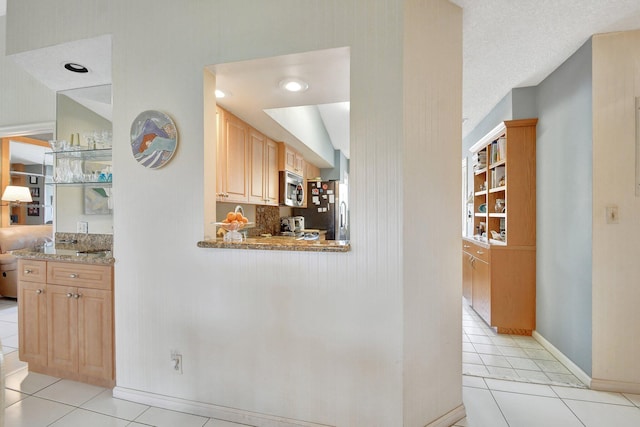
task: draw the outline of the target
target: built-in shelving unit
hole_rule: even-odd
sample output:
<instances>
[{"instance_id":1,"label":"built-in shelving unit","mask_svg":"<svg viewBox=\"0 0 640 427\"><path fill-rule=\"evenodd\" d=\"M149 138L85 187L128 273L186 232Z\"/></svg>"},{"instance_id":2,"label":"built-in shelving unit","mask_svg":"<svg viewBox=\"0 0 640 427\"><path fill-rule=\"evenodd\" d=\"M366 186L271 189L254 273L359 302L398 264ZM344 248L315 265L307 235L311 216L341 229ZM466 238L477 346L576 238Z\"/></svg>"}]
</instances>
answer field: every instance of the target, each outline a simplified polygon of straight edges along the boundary
<instances>
[{"instance_id":1,"label":"built-in shelving unit","mask_svg":"<svg viewBox=\"0 0 640 427\"><path fill-rule=\"evenodd\" d=\"M112 160L112 151L110 147L103 149L85 149L49 152L53 157L53 174L49 183L57 185L66 186L88 185L110 187L112 182L112 174L111 170Z\"/></svg>"},{"instance_id":2,"label":"built-in shelving unit","mask_svg":"<svg viewBox=\"0 0 640 427\"><path fill-rule=\"evenodd\" d=\"M463 294L470 304L490 326L496 327L499 332L530 335L535 326L535 311L536 177L536 129L537 119L507 121L502 123L471 147L473 171L473 205L474 237L463 239Z\"/></svg>"}]
</instances>

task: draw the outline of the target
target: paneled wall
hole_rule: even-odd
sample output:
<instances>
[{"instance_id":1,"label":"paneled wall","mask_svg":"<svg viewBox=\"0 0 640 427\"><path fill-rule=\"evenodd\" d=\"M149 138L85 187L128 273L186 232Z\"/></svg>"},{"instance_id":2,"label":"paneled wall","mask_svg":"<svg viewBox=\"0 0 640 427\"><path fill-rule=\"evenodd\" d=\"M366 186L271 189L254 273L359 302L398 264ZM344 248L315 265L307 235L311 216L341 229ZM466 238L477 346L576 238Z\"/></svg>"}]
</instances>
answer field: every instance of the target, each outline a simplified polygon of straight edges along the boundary
<instances>
[{"instance_id":1,"label":"paneled wall","mask_svg":"<svg viewBox=\"0 0 640 427\"><path fill-rule=\"evenodd\" d=\"M97 35L100 28L113 34L113 61L114 207L115 301L117 396L262 425L321 424L343 426L424 426L446 414L463 415L460 376L460 279L458 215L446 214L459 211L459 124L461 112L461 11L444 0L307 0L174 2L154 0L95 2L67 0L52 7L42 0L10 0L16 19L9 38L15 51ZM203 70L206 65L344 46L351 46L351 134L350 191L352 252L346 253L314 253L197 249L214 209L203 202L215 162L209 128L215 117L203 117ZM128 141L131 122L141 111L150 109L165 111L175 120L181 138L171 163L159 170L143 169L132 157ZM176 375L169 367L171 349L183 353L184 375ZM59 8L73 15L79 26L57 28L69 19ZM21 29L28 21L30 29L46 26L38 35ZM50 17L28 14L41 5ZM108 10L101 16L87 5L92 3ZM435 425L450 425L456 420L449 415Z\"/></svg>"},{"instance_id":2,"label":"paneled wall","mask_svg":"<svg viewBox=\"0 0 640 427\"><path fill-rule=\"evenodd\" d=\"M625 390L640 394L640 344L636 338L640 335L640 312L637 307L640 300L640 288L638 282L640 275L640 265L635 243L640 239L640 198L635 196L635 98L640 96L640 31L598 35L593 37L593 273L593 388ZM607 224L605 212L607 206L618 206L620 221L616 224Z\"/></svg>"}]
</instances>

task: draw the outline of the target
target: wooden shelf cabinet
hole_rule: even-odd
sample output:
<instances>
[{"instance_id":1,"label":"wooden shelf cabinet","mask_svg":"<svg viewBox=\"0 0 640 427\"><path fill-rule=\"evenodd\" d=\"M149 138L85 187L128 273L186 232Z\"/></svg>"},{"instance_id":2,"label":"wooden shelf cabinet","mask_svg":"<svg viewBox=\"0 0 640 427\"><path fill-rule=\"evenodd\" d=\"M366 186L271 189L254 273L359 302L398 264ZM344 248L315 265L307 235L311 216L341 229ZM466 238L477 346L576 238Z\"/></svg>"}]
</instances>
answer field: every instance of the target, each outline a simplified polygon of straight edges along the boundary
<instances>
[{"instance_id":1,"label":"wooden shelf cabinet","mask_svg":"<svg viewBox=\"0 0 640 427\"><path fill-rule=\"evenodd\" d=\"M530 335L535 326L535 267L536 247L536 129L537 119L504 121L469 149L473 155L473 179L474 238L463 238L463 294L474 309L490 326L496 327L499 333L506 333Z\"/></svg>"},{"instance_id":2,"label":"wooden shelf cabinet","mask_svg":"<svg viewBox=\"0 0 640 427\"><path fill-rule=\"evenodd\" d=\"M106 387L114 387L113 285L113 267L107 266L21 259L18 261L19 353L20 360L27 362L31 371Z\"/></svg>"}]
</instances>

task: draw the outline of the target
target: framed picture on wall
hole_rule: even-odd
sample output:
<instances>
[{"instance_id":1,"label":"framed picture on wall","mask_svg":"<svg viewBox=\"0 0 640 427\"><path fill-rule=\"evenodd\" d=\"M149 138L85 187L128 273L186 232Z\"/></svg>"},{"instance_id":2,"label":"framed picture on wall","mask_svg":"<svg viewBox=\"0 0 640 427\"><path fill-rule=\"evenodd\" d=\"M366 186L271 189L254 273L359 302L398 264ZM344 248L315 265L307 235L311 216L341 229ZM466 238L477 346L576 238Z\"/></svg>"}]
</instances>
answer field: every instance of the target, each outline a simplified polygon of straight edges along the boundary
<instances>
[{"instance_id":1,"label":"framed picture on wall","mask_svg":"<svg viewBox=\"0 0 640 427\"><path fill-rule=\"evenodd\" d=\"M29 179L29 183L32 184L38 184L38 177L36 176L30 176Z\"/></svg>"},{"instance_id":2,"label":"framed picture on wall","mask_svg":"<svg viewBox=\"0 0 640 427\"><path fill-rule=\"evenodd\" d=\"M40 213L39 204L32 204L28 205L27 210L27 216L40 216Z\"/></svg>"},{"instance_id":3,"label":"framed picture on wall","mask_svg":"<svg viewBox=\"0 0 640 427\"><path fill-rule=\"evenodd\" d=\"M30 187L30 191L32 199L33 198L39 198L40 194L40 188L38 187Z\"/></svg>"}]
</instances>

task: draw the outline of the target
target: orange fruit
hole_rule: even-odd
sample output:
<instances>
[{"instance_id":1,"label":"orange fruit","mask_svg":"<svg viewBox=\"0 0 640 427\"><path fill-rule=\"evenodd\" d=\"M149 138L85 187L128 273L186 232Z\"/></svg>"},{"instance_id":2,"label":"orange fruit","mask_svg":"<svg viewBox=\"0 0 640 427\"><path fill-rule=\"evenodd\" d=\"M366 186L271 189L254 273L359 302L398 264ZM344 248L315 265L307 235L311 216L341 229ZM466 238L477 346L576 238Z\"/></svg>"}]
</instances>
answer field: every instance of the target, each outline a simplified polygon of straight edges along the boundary
<instances>
[{"instance_id":1,"label":"orange fruit","mask_svg":"<svg viewBox=\"0 0 640 427\"><path fill-rule=\"evenodd\" d=\"M233 212L229 212L226 219L230 222L236 219L236 214Z\"/></svg>"},{"instance_id":2,"label":"orange fruit","mask_svg":"<svg viewBox=\"0 0 640 427\"><path fill-rule=\"evenodd\" d=\"M242 222L243 217L242 213L238 212L236 213L235 214L235 220L240 222L241 220Z\"/></svg>"},{"instance_id":3,"label":"orange fruit","mask_svg":"<svg viewBox=\"0 0 640 427\"><path fill-rule=\"evenodd\" d=\"M248 218L244 217L242 218L242 222L246 224L247 222L248 224Z\"/></svg>"}]
</instances>

